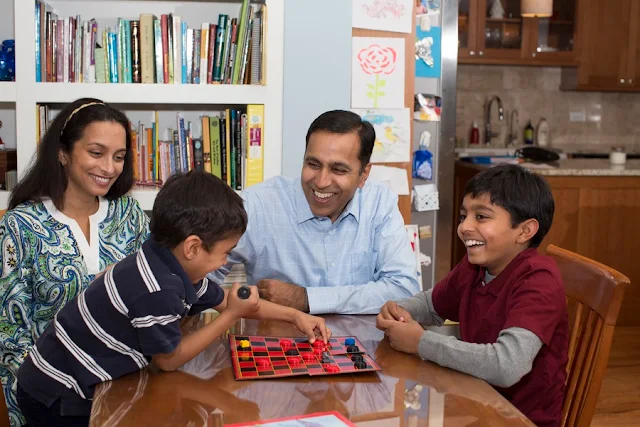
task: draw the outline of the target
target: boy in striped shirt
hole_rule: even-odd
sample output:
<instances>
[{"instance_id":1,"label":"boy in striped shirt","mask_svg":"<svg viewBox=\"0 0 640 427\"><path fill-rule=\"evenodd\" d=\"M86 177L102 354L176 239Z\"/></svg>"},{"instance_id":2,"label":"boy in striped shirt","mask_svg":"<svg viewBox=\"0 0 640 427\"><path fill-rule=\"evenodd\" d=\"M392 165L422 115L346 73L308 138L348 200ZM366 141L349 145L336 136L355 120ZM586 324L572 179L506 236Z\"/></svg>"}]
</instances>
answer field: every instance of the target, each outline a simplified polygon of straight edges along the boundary
<instances>
[{"instance_id":1,"label":"boy in striped shirt","mask_svg":"<svg viewBox=\"0 0 640 427\"><path fill-rule=\"evenodd\" d=\"M247 217L240 197L219 179L205 172L194 171L168 179L156 198L151 219L151 237L138 253L125 258L92 283L87 290L65 306L37 341L18 373L18 403L30 426L88 426L94 388L99 383L113 380L146 367L151 360L162 370L174 371L194 357L231 327L241 317L286 320L292 322L314 342L317 335L326 342L330 334L323 319L259 299L256 287L251 287L250 297L244 301L237 296L238 284L226 292L204 276L225 264L228 255L246 229ZM222 312L217 319L195 332L182 338L179 322L186 316L193 316L210 307Z\"/></svg>"}]
</instances>

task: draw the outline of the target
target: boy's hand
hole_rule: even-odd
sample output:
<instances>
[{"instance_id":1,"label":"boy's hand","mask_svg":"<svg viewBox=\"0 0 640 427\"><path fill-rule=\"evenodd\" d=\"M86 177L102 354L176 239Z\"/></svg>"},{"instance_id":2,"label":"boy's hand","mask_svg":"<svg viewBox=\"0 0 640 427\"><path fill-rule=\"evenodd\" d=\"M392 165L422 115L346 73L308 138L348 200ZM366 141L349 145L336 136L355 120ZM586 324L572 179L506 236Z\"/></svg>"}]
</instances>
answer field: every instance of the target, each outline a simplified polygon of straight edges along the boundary
<instances>
[{"instance_id":1,"label":"boy's hand","mask_svg":"<svg viewBox=\"0 0 640 427\"><path fill-rule=\"evenodd\" d=\"M321 339L326 344L331 336L331 330L327 327L323 318L310 315L298 311L294 317L293 322L298 329L306 334L311 344L317 340L315 339Z\"/></svg>"},{"instance_id":2,"label":"boy's hand","mask_svg":"<svg viewBox=\"0 0 640 427\"><path fill-rule=\"evenodd\" d=\"M383 305L378 316L382 316L382 319L389 320L396 320L402 322L409 322L413 320L412 317L408 311L393 301L389 301Z\"/></svg>"},{"instance_id":3,"label":"boy's hand","mask_svg":"<svg viewBox=\"0 0 640 427\"><path fill-rule=\"evenodd\" d=\"M387 336L391 347L399 351L402 351L411 354L417 354L418 352L419 342L424 332L425 332L421 325L415 321L401 322L394 320L389 320L378 318L377 323L378 328L385 331L385 336Z\"/></svg>"},{"instance_id":4,"label":"boy's hand","mask_svg":"<svg viewBox=\"0 0 640 427\"><path fill-rule=\"evenodd\" d=\"M258 310L259 300L258 289L254 286L249 286L250 291L250 295L248 299L242 299L238 297L238 290L240 287L240 283L234 283L229 291L227 299L228 299L225 311L228 311L233 317L237 318L244 317L248 314Z\"/></svg>"}]
</instances>

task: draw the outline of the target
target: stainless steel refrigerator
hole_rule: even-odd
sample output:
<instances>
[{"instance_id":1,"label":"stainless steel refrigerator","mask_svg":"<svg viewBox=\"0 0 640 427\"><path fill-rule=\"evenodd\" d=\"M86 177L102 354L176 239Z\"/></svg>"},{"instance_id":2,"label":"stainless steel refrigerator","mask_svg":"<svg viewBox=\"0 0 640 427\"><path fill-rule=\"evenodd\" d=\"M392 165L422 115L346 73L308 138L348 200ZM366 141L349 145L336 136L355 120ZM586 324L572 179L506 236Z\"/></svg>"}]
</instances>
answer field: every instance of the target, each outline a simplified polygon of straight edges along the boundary
<instances>
[{"instance_id":1,"label":"stainless steel refrigerator","mask_svg":"<svg viewBox=\"0 0 640 427\"><path fill-rule=\"evenodd\" d=\"M440 13L428 15L432 26L440 26L440 77L415 77L415 93L432 94L440 97L441 105L440 120L426 122L414 120L413 141L413 151L418 148L423 130L429 132L431 137L429 150L433 156L432 160L433 172L431 180L412 178L412 185L435 184L438 194L439 210L416 211L415 206L412 210L412 223L422 227L423 232L427 232L426 227L431 226L431 237L420 238L420 251L431 259L431 265L422 265L422 285L425 290L430 288L450 271L453 233L457 217L453 212L456 114L456 88L458 45L458 2L454 0L440 0ZM416 24L420 25L420 17L416 17Z\"/></svg>"}]
</instances>

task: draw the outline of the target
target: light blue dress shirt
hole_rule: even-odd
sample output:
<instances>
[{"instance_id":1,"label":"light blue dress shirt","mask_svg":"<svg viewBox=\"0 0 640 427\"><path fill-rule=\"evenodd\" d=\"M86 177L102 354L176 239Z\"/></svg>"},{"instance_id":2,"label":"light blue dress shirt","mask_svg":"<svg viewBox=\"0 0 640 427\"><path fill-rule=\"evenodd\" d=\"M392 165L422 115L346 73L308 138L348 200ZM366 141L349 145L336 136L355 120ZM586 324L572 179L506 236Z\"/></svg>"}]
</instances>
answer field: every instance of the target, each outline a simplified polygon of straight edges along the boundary
<instances>
[{"instance_id":1,"label":"light blue dress shirt","mask_svg":"<svg viewBox=\"0 0 640 427\"><path fill-rule=\"evenodd\" d=\"M397 196L383 184L369 181L354 196L334 223L327 217L314 217L303 192L300 180L277 176L242 192L249 220L247 230L230 256L227 266L210 274L210 278L220 283L233 264L244 263L248 284L256 284L263 279L274 279L306 287L308 293L310 313L376 314L386 301L404 299L419 292L415 260L397 203Z\"/></svg>"}]
</instances>

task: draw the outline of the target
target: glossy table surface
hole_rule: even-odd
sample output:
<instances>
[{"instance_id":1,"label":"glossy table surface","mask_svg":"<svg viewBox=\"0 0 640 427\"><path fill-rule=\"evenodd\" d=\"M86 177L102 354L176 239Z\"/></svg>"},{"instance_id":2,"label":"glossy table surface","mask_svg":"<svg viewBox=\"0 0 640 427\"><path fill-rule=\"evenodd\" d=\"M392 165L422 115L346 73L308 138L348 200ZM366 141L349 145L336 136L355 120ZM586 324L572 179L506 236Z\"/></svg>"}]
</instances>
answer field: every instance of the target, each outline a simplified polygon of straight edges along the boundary
<instances>
[{"instance_id":1,"label":"glossy table surface","mask_svg":"<svg viewBox=\"0 0 640 427\"><path fill-rule=\"evenodd\" d=\"M315 377L306 376L268 380L236 381L232 371L228 337L223 337L212 344L200 355L176 372L161 372L152 367L109 383L99 385L96 389L92 411L91 426L216 426L327 411L338 411L360 427L467 426L517 427L534 425L486 382L397 351L390 347L382 332L375 328L375 316L326 316L327 323L335 336L353 335L359 339L381 367L382 372ZM235 334L277 336L303 336L292 325L283 322L243 320L228 332ZM212 319L206 313L194 328Z\"/></svg>"}]
</instances>

